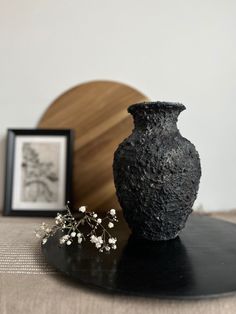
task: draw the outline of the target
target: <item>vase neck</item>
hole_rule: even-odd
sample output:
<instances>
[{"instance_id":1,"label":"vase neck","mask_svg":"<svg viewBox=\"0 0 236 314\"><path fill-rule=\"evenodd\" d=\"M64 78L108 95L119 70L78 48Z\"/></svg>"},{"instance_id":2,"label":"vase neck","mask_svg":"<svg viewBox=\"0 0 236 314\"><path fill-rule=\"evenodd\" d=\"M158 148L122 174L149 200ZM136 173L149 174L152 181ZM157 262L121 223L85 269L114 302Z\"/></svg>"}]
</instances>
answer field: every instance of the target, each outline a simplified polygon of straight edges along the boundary
<instances>
[{"instance_id":1,"label":"vase neck","mask_svg":"<svg viewBox=\"0 0 236 314\"><path fill-rule=\"evenodd\" d=\"M156 132L165 133L170 133L178 131L177 127L177 123L178 117L181 111L185 109L184 105L169 103L158 102L154 103L144 103L130 106L128 110L133 116L134 120L135 129L148 130L155 129Z\"/></svg>"}]
</instances>

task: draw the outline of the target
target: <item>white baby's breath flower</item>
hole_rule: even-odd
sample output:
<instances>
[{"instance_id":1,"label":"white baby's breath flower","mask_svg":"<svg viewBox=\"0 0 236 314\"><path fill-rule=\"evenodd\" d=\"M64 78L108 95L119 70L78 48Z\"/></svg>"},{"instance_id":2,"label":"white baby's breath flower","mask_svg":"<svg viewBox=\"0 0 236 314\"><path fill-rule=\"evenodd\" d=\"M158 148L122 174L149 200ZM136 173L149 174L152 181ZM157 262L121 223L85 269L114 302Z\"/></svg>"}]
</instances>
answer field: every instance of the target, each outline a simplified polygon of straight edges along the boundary
<instances>
[{"instance_id":1,"label":"white baby's breath flower","mask_svg":"<svg viewBox=\"0 0 236 314\"><path fill-rule=\"evenodd\" d=\"M80 233L81 232L77 233L77 237L81 237L83 235Z\"/></svg>"},{"instance_id":2,"label":"white baby's breath flower","mask_svg":"<svg viewBox=\"0 0 236 314\"><path fill-rule=\"evenodd\" d=\"M39 233L35 233L35 234L37 238L41 238L41 235Z\"/></svg>"},{"instance_id":3,"label":"white baby's breath flower","mask_svg":"<svg viewBox=\"0 0 236 314\"><path fill-rule=\"evenodd\" d=\"M79 209L80 212L84 213L86 210L86 206L81 206Z\"/></svg>"},{"instance_id":4,"label":"white baby's breath flower","mask_svg":"<svg viewBox=\"0 0 236 314\"><path fill-rule=\"evenodd\" d=\"M108 251L110 251L110 247L107 245L106 247L105 245L105 250Z\"/></svg>"},{"instance_id":5,"label":"white baby's breath flower","mask_svg":"<svg viewBox=\"0 0 236 314\"><path fill-rule=\"evenodd\" d=\"M114 209L112 209L109 211L110 215L115 216L116 214L116 210Z\"/></svg>"},{"instance_id":6,"label":"white baby's breath flower","mask_svg":"<svg viewBox=\"0 0 236 314\"><path fill-rule=\"evenodd\" d=\"M78 240L79 245L81 243L83 239L80 237L79 236Z\"/></svg>"},{"instance_id":7,"label":"white baby's breath flower","mask_svg":"<svg viewBox=\"0 0 236 314\"><path fill-rule=\"evenodd\" d=\"M47 238L43 238L42 242L43 246L47 241Z\"/></svg>"},{"instance_id":8,"label":"white baby's breath flower","mask_svg":"<svg viewBox=\"0 0 236 314\"><path fill-rule=\"evenodd\" d=\"M51 231L51 229L50 228L46 228L46 233L50 233Z\"/></svg>"},{"instance_id":9,"label":"white baby's breath flower","mask_svg":"<svg viewBox=\"0 0 236 314\"><path fill-rule=\"evenodd\" d=\"M55 222L57 225L61 223L62 221L61 214L59 217L58 215L55 219Z\"/></svg>"},{"instance_id":10,"label":"white baby's breath flower","mask_svg":"<svg viewBox=\"0 0 236 314\"><path fill-rule=\"evenodd\" d=\"M95 212L93 215L93 218L97 218L97 214Z\"/></svg>"},{"instance_id":11,"label":"white baby's breath flower","mask_svg":"<svg viewBox=\"0 0 236 314\"><path fill-rule=\"evenodd\" d=\"M96 248L101 248L101 244L98 242L95 244Z\"/></svg>"},{"instance_id":12,"label":"white baby's breath flower","mask_svg":"<svg viewBox=\"0 0 236 314\"><path fill-rule=\"evenodd\" d=\"M115 225L111 222L109 222L108 225L109 228L113 228L114 226Z\"/></svg>"},{"instance_id":13,"label":"white baby's breath flower","mask_svg":"<svg viewBox=\"0 0 236 314\"><path fill-rule=\"evenodd\" d=\"M40 227L41 230L45 230L46 228L46 224L44 223L42 223Z\"/></svg>"},{"instance_id":14,"label":"white baby's breath flower","mask_svg":"<svg viewBox=\"0 0 236 314\"><path fill-rule=\"evenodd\" d=\"M97 242L101 244L103 243L102 237L100 236L97 237Z\"/></svg>"},{"instance_id":15,"label":"white baby's breath flower","mask_svg":"<svg viewBox=\"0 0 236 314\"><path fill-rule=\"evenodd\" d=\"M65 243L68 245L71 245L72 242L69 240Z\"/></svg>"},{"instance_id":16,"label":"white baby's breath flower","mask_svg":"<svg viewBox=\"0 0 236 314\"><path fill-rule=\"evenodd\" d=\"M76 236L76 232L73 231L70 235L72 236L70 237L75 237Z\"/></svg>"},{"instance_id":17,"label":"white baby's breath flower","mask_svg":"<svg viewBox=\"0 0 236 314\"><path fill-rule=\"evenodd\" d=\"M118 241L117 240L116 238L112 238L112 237L108 239L108 243L110 244L114 244Z\"/></svg>"},{"instance_id":18,"label":"white baby's breath flower","mask_svg":"<svg viewBox=\"0 0 236 314\"><path fill-rule=\"evenodd\" d=\"M97 222L99 225L102 221L102 219L100 218L99 219L98 217Z\"/></svg>"},{"instance_id":19,"label":"white baby's breath flower","mask_svg":"<svg viewBox=\"0 0 236 314\"><path fill-rule=\"evenodd\" d=\"M60 238L59 242L60 244L64 244L66 240L62 237L63 238Z\"/></svg>"},{"instance_id":20,"label":"white baby's breath flower","mask_svg":"<svg viewBox=\"0 0 236 314\"><path fill-rule=\"evenodd\" d=\"M90 240L92 243L96 243L97 241L97 237L95 235L91 235Z\"/></svg>"},{"instance_id":21,"label":"white baby's breath flower","mask_svg":"<svg viewBox=\"0 0 236 314\"><path fill-rule=\"evenodd\" d=\"M114 244L113 246L112 244L112 249L116 250L117 246Z\"/></svg>"}]
</instances>

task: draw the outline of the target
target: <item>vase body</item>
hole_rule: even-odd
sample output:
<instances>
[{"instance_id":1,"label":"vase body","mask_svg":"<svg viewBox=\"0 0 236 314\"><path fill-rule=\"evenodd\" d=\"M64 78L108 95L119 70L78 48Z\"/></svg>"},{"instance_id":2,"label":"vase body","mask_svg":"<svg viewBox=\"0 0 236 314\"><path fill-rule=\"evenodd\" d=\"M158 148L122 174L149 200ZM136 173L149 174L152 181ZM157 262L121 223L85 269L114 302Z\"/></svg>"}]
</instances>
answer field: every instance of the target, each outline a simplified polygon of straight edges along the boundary
<instances>
[{"instance_id":1,"label":"vase body","mask_svg":"<svg viewBox=\"0 0 236 314\"><path fill-rule=\"evenodd\" d=\"M179 113L186 107L178 103L157 102L135 104L128 108L128 112L132 114L134 119L134 128L131 135L121 143L114 154L113 171L117 196L125 218L135 237L151 240L167 240L175 238L184 227L187 219L192 210L192 206L196 198L198 190L201 173L200 161L199 156L193 144L182 136L177 128L177 121Z\"/></svg>"}]
</instances>

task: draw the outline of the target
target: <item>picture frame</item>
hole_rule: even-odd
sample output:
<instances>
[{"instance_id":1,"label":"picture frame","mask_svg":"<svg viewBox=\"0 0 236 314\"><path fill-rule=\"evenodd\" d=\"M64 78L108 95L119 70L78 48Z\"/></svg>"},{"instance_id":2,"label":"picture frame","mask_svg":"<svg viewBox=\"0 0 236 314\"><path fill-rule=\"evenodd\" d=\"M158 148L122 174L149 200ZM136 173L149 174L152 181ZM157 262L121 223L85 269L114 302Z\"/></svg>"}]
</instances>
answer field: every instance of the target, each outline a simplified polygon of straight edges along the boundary
<instances>
[{"instance_id":1,"label":"picture frame","mask_svg":"<svg viewBox=\"0 0 236 314\"><path fill-rule=\"evenodd\" d=\"M72 168L73 146L73 130L69 129L8 129L7 136L5 183L4 215L19 216L55 216L57 212L64 211L66 202L72 200Z\"/></svg>"}]
</instances>

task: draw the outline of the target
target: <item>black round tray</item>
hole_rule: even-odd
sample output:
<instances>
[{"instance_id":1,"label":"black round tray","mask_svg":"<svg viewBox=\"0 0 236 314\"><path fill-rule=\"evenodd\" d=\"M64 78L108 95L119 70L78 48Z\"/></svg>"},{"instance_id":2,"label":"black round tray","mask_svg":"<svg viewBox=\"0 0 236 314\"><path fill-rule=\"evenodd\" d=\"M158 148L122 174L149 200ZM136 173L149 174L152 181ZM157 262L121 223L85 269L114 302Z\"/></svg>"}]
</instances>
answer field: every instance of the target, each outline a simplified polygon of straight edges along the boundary
<instances>
[{"instance_id":1,"label":"black round tray","mask_svg":"<svg viewBox=\"0 0 236 314\"><path fill-rule=\"evenodd\" d=\"M109 253L101 253L88 241L81 246L74 244L70 246L60 246L58 239L61 235L57 234L50 238L46 244L42 246L43 253L50 264L60 271L86 285L92 287L105 289L112 292L163 298L188 299L215 297L236 292L236 225L231 223L203 216L191 215L185 228L181 233L179 237L173 240L161 242L140 241L133 239L123 219L120 220L119 225L115 230L118 238L118 249Z\"/></svg>"}]
</instances>

